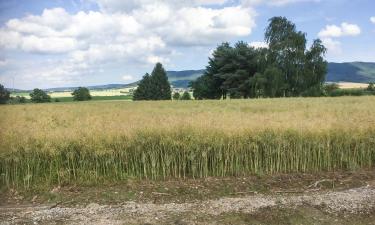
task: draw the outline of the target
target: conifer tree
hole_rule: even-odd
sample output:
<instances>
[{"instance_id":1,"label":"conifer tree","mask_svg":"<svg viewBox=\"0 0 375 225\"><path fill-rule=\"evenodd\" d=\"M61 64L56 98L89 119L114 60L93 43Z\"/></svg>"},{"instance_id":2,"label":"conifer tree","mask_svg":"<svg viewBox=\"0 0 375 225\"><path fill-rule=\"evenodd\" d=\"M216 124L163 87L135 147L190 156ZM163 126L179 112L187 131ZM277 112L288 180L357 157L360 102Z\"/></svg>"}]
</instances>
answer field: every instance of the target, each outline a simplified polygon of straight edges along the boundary
<instances>
[{"instance_id":1,"label":"conifer tree","mask_svg":"<svg viewBox=\"0 0 375 225\"><path fill-rule=\"evenodd\" d=\"M171 90L170 84L168 80L167 74L161 63L157 63L154 68L150 76L147 72L139 83L138 86L133 95L133 100L171 100L172 95Z\"/></svg>"}]
</instances>

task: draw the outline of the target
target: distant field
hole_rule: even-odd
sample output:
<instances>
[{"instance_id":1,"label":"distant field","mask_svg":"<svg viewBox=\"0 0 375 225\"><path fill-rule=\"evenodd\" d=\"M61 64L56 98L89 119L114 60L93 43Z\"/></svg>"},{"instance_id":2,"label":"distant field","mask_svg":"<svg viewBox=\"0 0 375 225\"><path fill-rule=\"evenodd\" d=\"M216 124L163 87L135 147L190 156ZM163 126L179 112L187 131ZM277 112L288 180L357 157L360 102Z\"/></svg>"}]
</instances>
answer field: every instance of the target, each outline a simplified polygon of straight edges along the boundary
<instances>
[{"instance_id":1,"label":"distant field","mask_svg":"<svg viewBox=\"0 0 375 225\"><path fill-rule=\"evenodd\" d=\"M375 97L371 96L362 97L266 99L213 101L173 101L151 102L112 101L54 104L0 105L0 175L0 185L30 188L38 184L97 184L122 180L129 178L154 179L219 176L238 176L252 174L262 174L348 170L373 167L375 160Z\"/></svg>"},{"instance_id":2,"label":"distant field","mask_svg":"<svg viewBox=\"0 0 375 225\"><path fill-rule=\"evenodd\" d=\"M369 84L365 83L358 83L344 82L340 82L338 83L340 88L342 89L346 89L361 88L367 88Z\"/></svg>"},{"instance_id":3,"label":"distant field","mask_svg":"<svg viewBox=\"0 0 375 225\"><path fill-rule=\"evenodd\" d=\"M120 89L113 89L95 90L91 90L90 93L93 96L128 96L133 88L124 88ZM53 98L59 98L72 97L71 93L73 92L68 91L64 92L62 91L60 92L48 92L49 95ZM29 99L30 97L29 92L14 92L10 95L14 97L17 96L23 96Z\"/></svg>"}]
</instances>

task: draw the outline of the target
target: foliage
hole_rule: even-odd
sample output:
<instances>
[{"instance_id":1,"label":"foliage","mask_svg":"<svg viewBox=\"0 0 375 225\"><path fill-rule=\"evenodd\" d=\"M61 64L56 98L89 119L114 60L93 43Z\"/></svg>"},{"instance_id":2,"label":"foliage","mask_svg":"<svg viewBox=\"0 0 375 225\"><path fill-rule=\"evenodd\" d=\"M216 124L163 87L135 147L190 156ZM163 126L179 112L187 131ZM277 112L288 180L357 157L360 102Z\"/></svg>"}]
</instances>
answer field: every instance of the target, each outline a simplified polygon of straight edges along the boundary
<instances>
[{"instance_id":1,"label":"foliage","mask_svg":"<svg viewBox=\"0 0 375 225\"><path fill-rule=\"evenodd\" d=\"M173 100L179 100L180 98L181 97L179 92L175 92L173 95Z\"/></svg>"},{"instance_id":2,"label":"foliage","mask_svg":"<svg viewBox=\"0 0 375 225\"><path fill-rule=\"evenodd\" d=\"M151 75L147 74L146 73L142 80L139 83L138 88L134 92L133 96L133 100L171 100L171 89L170 84L168 80L167 74L161 63L157 63L152 71Z\"/></svg>"},{"instance_id":3,"label":"foliage","mask_svg":"<svg viewBox=\"0 0 375 225\"><path fill-rule=\"evenodd\" d=\"M7 90L5 88L1 83L0 86L0 104L6 104L9 99L10 99L10 92Z\"/></svg>"},{"instance_id":4,"label":"foliage","mask_svg":"<svg viewBox=\"0 0 375 225\"><path fill-rule=\"evenodd\" d=\"M373 91L368 91L367 89L359 88L350 88L346 89L337 89L328 94L328 96L334 97L345 96L360 96L371 95L375 95L375 92Z\"/></svg>"},{"instance_id":5,"label":"foliage","mask_svg":"<svg viewBox=\"0 0 375 225\"><path fill-rule=\"evenodd\" d=\"M31 101L35 103L40 103L49 102L51 101L51 97L44 91L40 89L37 88L35 89L30 93Z\"/></svg>"},{"instance_id":6,"label":"foliage","mask_svg":"<svg viewBox=\"0 0 375 225\"><path fill-rule=\"evenodd\" d=\"M370 82L366 90L371 92L375 92L375 84L371 82L371 84Z\"/></svg>"},{"instance_id":7,"label":"foliage","mask_svg":"<svg viewBox=\"0 0 375 225\"><path fill-rule=\"evenodd\" d=\"M310 49L306 49L306 35L300 31L297 31L295 25L283 17L275 17L270 19L270 23L265 32L265 40L269 47L256 49L241 41L237 43L233 47L226 43L219 45L213 53L203 76L190 84L194 92L193 94L196 99L225 99L228 95L232 98L282 97L289 96L321 96L323 93L323 85L327 69L327 62L323 59L326 49L319 39L314 40Z\"/></svg>"},{"instance_id":8,"label":"foliage","mask_svg":"<svg viewBox=\"0 0 375 225\"><path fill-rule=\"evenodd\" d=\"M181 100L191 100L191 96L189 92L188 91L184 91L183 95L181 96Z\"/></svg>"},{"instance_id":9,"label":"foliage","mask_svg":"<svg viewBox=\"0 0 375 225\"><path fill-rule=\"evenodd\" d=\"M74 101L84 101L91 100L92 98L90 94L90 92L87 88L83 87L79 87L75 90L74 90L72 94Z\"/></svg>"},{"instance_id":10,"label":"foliage","mask_svg":"<svg viewBox=\"0 0 375 225\"><path fill-rule=\"evenodd\" d=\"M334 92L340 88L338 84L336 83L328 83L330 84L325 84L323 88L324 88L324 91L327 96L331 96L333 92Z\"/></svg>"},{"instance_id":11,"label":"foliage","mask_svg":"<svg viewBox=\"0 0 375 225\"><path fill-rule=\"evenodd\" d=\"M10 104L22 104L27 102L26 98L23 96L17 96L15 97L10 97Z\"/></svg>"}]
</instances>

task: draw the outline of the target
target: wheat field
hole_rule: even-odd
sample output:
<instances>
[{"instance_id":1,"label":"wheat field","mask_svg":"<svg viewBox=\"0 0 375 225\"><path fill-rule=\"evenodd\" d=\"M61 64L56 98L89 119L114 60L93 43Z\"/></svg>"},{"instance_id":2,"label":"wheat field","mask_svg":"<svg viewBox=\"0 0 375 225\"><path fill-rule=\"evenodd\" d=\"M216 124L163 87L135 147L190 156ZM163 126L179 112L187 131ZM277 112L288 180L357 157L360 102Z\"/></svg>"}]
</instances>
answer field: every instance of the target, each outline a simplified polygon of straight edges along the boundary
<instances>
[{"instance_id":1,"label":"wheat field","mask_svg":"<svg viewBox=\"0 0 375 225\"><path fill-rule=\"evenodd\" d=\"M41 183L48 185L61 184L100 184L104 182L115 182L132 178L142 179L195 178L214 176L240 176L254 174L265 174L299 172L316 172L342 170L352 170L372 167L375 162L375 97L358 97L320 98L294 98L216 101L169 101L147 102L111 101L12 105L0 106L0 186L30 188Z\"/></svg>"}]
</instances>

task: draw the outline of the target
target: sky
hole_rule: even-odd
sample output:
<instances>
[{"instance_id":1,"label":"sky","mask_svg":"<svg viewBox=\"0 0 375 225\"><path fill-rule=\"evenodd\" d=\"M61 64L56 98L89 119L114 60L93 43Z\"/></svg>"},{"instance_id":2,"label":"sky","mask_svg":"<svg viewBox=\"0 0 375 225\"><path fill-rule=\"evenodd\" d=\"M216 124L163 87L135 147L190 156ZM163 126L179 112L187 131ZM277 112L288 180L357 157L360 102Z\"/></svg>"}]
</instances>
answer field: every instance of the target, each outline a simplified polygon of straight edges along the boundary
<instances>
[{"instance_id":1,"label":"sky","mask_svg":"<svg viewBox=\"0 0 375 225\"><path fill-rule=\"evenodd\" d=\"M314 39L320 38L328 50L325 58L330 62L345 62L358 61L375 62L375 1L369 0L195 0L0 0L0 83L9 88L25 89L92 85L116 83L130 83L138 80L147 72L151 71L156 62L161 62L167 70L179 70L202 69L207 65L208 59L217 45L223 42L234 43L241 40L255 47L265 47L264 32L270 18L276 16L284 16L296 24L298 30L305 31L309 46Z\"/></svg>"}]
</instances>

